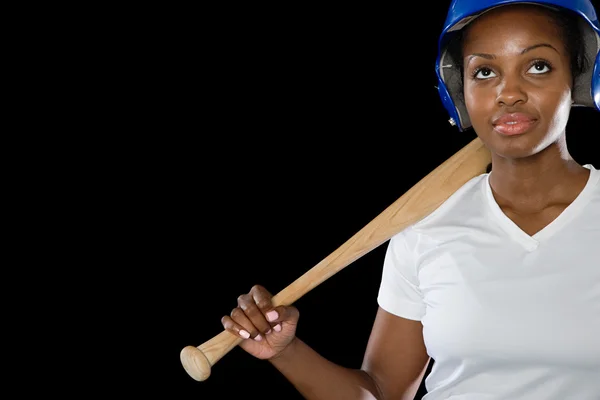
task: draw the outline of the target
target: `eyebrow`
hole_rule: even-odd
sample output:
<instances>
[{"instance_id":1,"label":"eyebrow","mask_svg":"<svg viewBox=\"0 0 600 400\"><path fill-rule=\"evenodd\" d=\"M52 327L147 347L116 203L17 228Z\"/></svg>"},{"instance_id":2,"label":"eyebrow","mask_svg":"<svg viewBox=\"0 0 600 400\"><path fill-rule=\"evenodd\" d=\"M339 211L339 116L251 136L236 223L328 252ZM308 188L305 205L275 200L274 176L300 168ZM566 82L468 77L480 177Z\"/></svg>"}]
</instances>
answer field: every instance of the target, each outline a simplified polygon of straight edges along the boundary
<instances>
[{"instance_id":1,"label":"eyebrow","mask_svg":"<svg viewBox=\"0 0 600 400\"><path fill-rule=\"evenodd\" d=\"M558 50L553 46L547 43L541 43L529 47L525 49L520 53L523 54L524 54L529 51L540 47L547 47L552 49L558 53Z\"/></svg>"},{"instance_id":2,"label":"eyebrow","mask_svg":"<svg viewBox=\"0 0 600 400\"><path fill-rule=\"evenodd\" d=\"M522 49L521 55L522 55L534 49L541 47L547 47L552 49L558 53L558 50L553 46L547 43L541 43L539 44L533 45L528 47L523 50ZM470 55L469 55L467 60L467 64L474 57L481 57L487 59L492 60L496 58L493 54L481 53L474 53Z\"/></svg>"}]
</instances>

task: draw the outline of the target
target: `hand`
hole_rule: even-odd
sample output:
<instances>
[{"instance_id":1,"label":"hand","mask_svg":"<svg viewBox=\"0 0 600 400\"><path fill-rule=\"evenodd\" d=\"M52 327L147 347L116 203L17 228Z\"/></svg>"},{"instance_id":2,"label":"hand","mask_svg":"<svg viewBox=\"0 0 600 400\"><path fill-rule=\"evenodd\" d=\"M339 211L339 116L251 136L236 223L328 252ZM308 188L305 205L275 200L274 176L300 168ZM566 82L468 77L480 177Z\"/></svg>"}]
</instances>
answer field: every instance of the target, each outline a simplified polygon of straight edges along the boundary
<instances>
[{"instance_id":1,"label":"hand","mask_svg":"<svg viewBox=\"0 0 600 400\"><path fill-rule=\"evenodd\" d=\"M299 315L297 308L293 306L282 306L274 307L271 300L273 296L264 287L256 285L251 288L249 293L238 296L238 306L232 310L229 316L224 316L221 320L224 328L230 332L244 339L239 345L243 349L250 354L260 359L269 359L278 355L291 343L295 336Z\"/></svg>"}]
</instances>

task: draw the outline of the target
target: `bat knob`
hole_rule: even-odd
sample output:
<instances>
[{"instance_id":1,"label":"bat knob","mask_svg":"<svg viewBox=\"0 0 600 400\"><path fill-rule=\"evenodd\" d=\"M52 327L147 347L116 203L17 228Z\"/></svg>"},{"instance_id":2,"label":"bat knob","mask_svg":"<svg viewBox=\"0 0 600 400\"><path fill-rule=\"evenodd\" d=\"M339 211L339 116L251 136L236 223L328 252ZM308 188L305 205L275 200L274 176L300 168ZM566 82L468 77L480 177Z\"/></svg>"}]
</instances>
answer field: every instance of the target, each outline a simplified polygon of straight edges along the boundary
<instances>
[{"instance_id":1,"label":"bat knob","mask_svg":"<svg viewBox=\"0 0 600 400\"><path fill-rule=\"evenodd\" d=\"M210 376L211 370L211 365L205 355L197 347L191 346L186 346L181 350L180 357L183 367L190 376L197 381L204 381Z\"/></svg>"}]
</instances>

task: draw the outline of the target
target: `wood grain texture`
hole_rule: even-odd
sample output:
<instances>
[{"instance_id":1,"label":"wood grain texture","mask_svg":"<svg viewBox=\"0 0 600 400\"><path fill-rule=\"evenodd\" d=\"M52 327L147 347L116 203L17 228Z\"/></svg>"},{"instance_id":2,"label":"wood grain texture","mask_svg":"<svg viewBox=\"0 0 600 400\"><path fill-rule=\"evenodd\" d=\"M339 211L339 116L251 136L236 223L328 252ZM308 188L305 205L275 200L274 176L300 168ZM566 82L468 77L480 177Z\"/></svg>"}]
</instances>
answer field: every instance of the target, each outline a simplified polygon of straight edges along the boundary
<instances>
[{"instance_id":1,"label":"wood grain texture","mask_svg":"<svg viewBox=\"0 0 600 400\"><path fill-rule=\"evenodd\" d=\"M289 305L358 259L379 246L404 229L430 214L470 179L486 172L486 168L491 161L491 155L480 139L476 138L465 146L423 178L338 248L278 293L272 299L274 306ZM210 375L211 367L243 340L225 330L199 346L185 346L180 353L181 362L186 372L194 379L198 381L206 380Z\"/></svg>"}]
</instances>

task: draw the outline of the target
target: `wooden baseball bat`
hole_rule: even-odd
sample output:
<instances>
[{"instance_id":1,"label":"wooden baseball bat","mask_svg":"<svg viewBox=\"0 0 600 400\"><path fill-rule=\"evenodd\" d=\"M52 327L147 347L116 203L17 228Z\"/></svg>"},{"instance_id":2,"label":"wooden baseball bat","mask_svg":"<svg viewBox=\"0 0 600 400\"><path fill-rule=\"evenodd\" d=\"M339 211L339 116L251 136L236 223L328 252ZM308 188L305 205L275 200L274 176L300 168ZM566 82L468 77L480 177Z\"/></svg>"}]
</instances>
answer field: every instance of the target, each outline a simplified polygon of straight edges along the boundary
<instances>
[{"instance_id":1,"label":"wooden baseball bat","mask_svg":"<svg viewBox=\"0 0 600 400\"><path fill-rule=\"evenodd\" d=\"M423 178L343 244L321 261L272 298L273 306L289 305L332 276L356 260L377 247L405 228L431 213L471 178L486 172L486 167L491 161L491 155L478 137L469 143ZM204 382L210 375L212 366L244 339L225 330L199 346L186 346L181 350L180 359L185 371L195 380Z\"/></svg>"}]
</instances>

